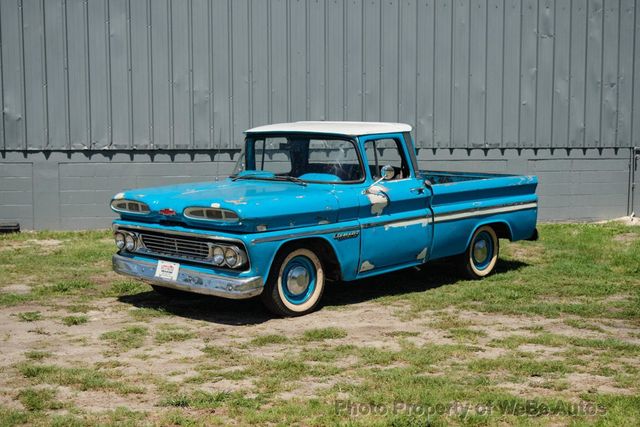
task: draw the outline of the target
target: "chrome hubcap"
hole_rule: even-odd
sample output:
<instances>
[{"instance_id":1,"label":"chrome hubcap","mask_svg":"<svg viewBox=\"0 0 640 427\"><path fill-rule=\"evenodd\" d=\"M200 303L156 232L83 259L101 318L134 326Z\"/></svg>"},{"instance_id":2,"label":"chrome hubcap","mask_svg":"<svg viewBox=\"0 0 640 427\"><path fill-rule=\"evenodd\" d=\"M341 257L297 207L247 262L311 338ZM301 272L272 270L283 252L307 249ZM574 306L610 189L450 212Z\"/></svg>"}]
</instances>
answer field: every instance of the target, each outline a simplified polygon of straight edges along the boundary
<instances>
[{"instance_id":1,"label":"chrome hubcap","mask_svg":"<svg viewBox=\"0 0 640 427\"><path fill-rule=\"evenodd\" d=\"M488 251L487 242L484 240L479 240L474 244L473 255L476 262L481 263L485 262L488 256Z\"/></svg>"},{"instance_id":2,"label":"chrome hubcap","mask_svg":"<svg viewBox=\"0 0 640 427\"><path fill-rule=\"evenodd\" d=\"M300 266L296 266L289 271L287 275L287 288L292 295L298 295L304 292L308 288L310 280L309 273L306 268Z\"/></svg>"}]
</instances>

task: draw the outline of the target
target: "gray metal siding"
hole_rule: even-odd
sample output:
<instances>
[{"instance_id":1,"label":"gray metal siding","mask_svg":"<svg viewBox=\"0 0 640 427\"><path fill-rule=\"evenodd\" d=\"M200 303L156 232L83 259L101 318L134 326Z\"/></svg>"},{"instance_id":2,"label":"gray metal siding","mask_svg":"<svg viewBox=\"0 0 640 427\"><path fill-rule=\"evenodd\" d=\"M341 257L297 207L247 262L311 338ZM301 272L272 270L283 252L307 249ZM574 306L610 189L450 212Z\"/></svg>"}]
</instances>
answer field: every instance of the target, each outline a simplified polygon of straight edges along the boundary
<instances>
[{"instance_id":1,"label":"gray metal siding","mask_svg":"<svg viewBox=\"0 0 640 427\"><path fill-rule=\"evenodd\" d=\"M635 0L344 0L166 0L158 1L106 0L0 0L0 97L3 113L0 122L0 148L8 150L71 149L197 149L238 147L244 128L272 122L309 119L404 121L415 125L415 139L420 147L467 148L629 147L639 145L640 107L637 94L640 79L638 6Z\"/></svg>"}]
</instances>

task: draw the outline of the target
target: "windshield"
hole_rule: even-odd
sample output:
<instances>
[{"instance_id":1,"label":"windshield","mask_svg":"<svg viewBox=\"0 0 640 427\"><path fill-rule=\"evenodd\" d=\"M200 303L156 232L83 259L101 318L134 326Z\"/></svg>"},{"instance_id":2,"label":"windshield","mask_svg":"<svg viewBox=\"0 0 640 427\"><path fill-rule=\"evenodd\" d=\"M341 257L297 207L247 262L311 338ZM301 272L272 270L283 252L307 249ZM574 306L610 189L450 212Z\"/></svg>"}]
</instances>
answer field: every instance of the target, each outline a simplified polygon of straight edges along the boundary
<instances>
[{"instance_id":1,"label":"windshield","mask_svg":"<svg viewBox=\"0 0 640 427\"><path fill-rule=\"evenodd\" d=\"M250 179L281 179L286 178L300 180L307 182L325 182L338 183L361 182L364 177L363 170L356 146L354 141L313 136L296 135L276 136L260 136L252 135L247 137L244 150L237 163L232 177Z\"/></svg>"}]
</instances>

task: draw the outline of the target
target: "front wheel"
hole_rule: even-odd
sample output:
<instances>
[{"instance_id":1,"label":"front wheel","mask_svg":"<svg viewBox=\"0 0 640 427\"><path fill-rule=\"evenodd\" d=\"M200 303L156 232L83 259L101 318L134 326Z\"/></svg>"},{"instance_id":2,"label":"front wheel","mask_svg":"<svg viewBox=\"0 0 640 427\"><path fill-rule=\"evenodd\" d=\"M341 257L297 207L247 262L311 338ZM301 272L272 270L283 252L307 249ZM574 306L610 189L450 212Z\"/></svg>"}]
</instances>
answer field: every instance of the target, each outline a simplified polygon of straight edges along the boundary
<instances>
[{"instance_id":1,"label":"front wheel","mask_svg":"<svg viewBox=\"0 0 640 427\"><path fill-rule=\"evenodd\" d=\"M279 316L298 316L306 314L314 310L320 301L325 285L325 276L321 260L313 250L303 247L295 247L287 251L283 251L276 257L263 292L261 296L263 302L268 309Z\"/></svg>"},{"instance_id":2,"label":"front wheel","mask_svg":"<svg viewBox=\"0 0 640 427\"><path fill-rule=\"evenodd\" d=\"M497 262L499 251L499 241L494 229L489 226L482 226L475 231L468 248L461 258L461 263L465 274L468 278L476 280L488 276L494 269Z\"/></svg>"}]
</instances>

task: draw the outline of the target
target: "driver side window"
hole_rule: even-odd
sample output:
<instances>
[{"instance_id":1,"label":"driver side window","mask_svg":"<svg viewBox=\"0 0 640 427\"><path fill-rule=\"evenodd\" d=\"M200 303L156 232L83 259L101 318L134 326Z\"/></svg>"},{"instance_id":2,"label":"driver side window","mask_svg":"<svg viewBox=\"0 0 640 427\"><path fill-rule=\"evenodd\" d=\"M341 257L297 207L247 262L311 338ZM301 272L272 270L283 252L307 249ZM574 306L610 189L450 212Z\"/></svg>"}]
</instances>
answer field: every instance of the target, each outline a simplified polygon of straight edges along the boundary
<instances>
[{"instance_id":1,"label":"driver side window","mask_svg":"<svg viewBox=\"0 0 640 427\"><path fill-rule=\"evenodd\" d=\"M365 142L365 149L368 166L374 179L378 179L381 175L382 166L389 165L394 168L395 174L392 180L396 180L408 178L410 174L401 144L398 140L387 138L386 139L370 140Z\"/></svg>"}]
</instances>

